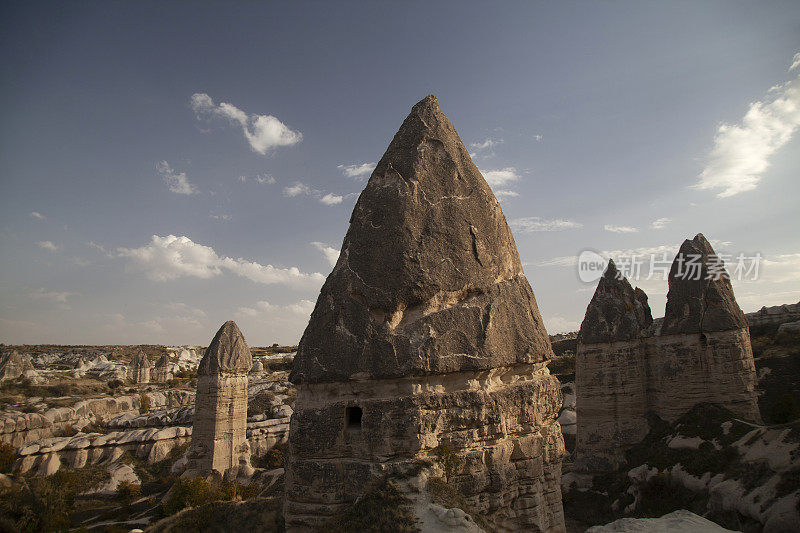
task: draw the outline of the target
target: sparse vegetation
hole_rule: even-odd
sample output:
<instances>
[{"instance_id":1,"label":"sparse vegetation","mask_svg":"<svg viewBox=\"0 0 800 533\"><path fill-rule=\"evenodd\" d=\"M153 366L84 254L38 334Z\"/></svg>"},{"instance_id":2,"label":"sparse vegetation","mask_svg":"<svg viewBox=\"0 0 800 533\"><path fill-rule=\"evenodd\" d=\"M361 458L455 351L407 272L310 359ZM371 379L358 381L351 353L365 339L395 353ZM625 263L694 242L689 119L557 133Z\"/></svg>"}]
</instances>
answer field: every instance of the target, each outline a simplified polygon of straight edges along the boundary
<instances>
[{"instance_id":1,"label":"sparse vegetation","mask_svg":"<svg viewBox=\"0 0 800 533\"><path fill-rule=\"evenodd\" d=\"M209 481L199 477L188 479L177 479L174 483L167 496L161 504L161 516L170 516L187 507L198 507L212 502L245 500L253 497L257 493L258 487L254 485L246 486L225 481Z\"/></svg>"},{"instance_id":2,"label":"sparse vegetation","mask_svg":"<svg viewBox=\"0 0 800 533\"><path fill-rule=\"evenodd\" d=\"M0 442L0 473L9 473L14 462L17 456L15 447L8 443L4 442Z\"/></svg>"},{"instance_id":3,"label":"sparse vegetation","mask_svg":"<svg viewBox=\"0 0 800 533\"><path fill-rule=\"evenodd\" d=\"M141 414L149 413L151 407L150 400L149 396L144 393L140 393L139 397L140 401L140 405L139 410Z\"/></svg>"},{"instance_id":4,"label":"sparse vegetation","mask_svg":"<svg viewBox=\"0 0 800 533\"><path fill-rule=\"evenodd\" d=\"M57 531L66 530L70 525L70 514L74 509L77 496L107 478L108 474L103 467L88 467L78 470L74 470L63 468L50 477L32 477L23 479L0 497L0 515L13 525L14 530L21 532Z\"/></svg>"},{"instance_id":5,"label":"sparse vegetation","mask_svg":"<svg viewBox=\"0 0 800 533\"><path fill-rule=\"evenodd\" d=\"M248 401L247 414L248 417L263 414L269 410L275 400L276 396L273 392L264 390L258 393L253 398Z\"/></svg>"},{"instance_id":6,"label":"sparse vegetation","mask_svg":"<svg viewBox=\"0 0 800 533\"><path fill-rule=\"evenodd\" d=\"M269 470L279 468L283 468L284 464L284 453L282 449L278 447L274 447L262 456L253 456L251 459L251 463L254 467L267 469Z\"/></svg>"},{"instance_id":7,"label":"sparse vegetation","mask_svg":"<svg viewBox=\"0 0 800 533\"><path fill-rule=\"evenodd\" d=\"M333 519L327 529L335 533L356 533L365 532L388 533L406 533L418 531L415 518L411 510L409 501L391 480L385 478L373 489L362 496L345 512Z\"/></svg>"},{"instance_id":8,"label":"sparse vegetation","mask_svg":"<svg viewBox=\"0 0 800 533\"><path fill-rule=\"evenodd\" d=\"M439 464L444 471L446 480L451 480L457 473L462 463L461 459L456 455L450 447L444 444L440 444L433 451L435 455L435 462Z\"/></svg>"}]
</instances>

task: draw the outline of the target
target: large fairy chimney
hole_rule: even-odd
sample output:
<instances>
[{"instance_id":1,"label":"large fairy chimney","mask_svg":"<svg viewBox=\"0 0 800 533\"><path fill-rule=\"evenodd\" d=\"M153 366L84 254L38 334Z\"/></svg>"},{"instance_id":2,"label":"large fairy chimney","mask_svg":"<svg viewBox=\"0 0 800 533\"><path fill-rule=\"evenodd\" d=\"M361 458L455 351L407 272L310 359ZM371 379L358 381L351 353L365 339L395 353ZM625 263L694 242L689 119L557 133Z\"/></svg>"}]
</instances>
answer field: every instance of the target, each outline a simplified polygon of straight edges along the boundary
<instances>
[{"instance_id":1,"label":"large fairy chimney","mask_svg":"<svg viewBox=\"0 0 800 533\"><path fill-rule=\"evenodd\" d=\"M655 332L646 296L639 288L635 289L620 275L612 260L598 285L581 327L576 358L577 457L575 465L578 470L597 472L615 469L623 463L625 451L645 437L651 428L647 418L652 414L671 423L699 403L716 403L748 421L760 421L755 388L756 376L747 322L735 300L728 275L711 246L701 233L693 239L684 241L671 267L665 317L660 331Z\"/></svg>"},{"instance_id":2,"label":"large fairy chimney","mask_svg":"<svg viewBox=\"0 0 800 533\"><path fill-rule=\"evenodd\" d=\"M556 417L561 403L560 386L545 366L552 350L532 291L522 269L515 243L499 204L433 95L415 105L373 172L354 209L339 259L324 285L299 346L290 380L299 387L290 429L286 476L285 521L289 532L322 529L331 516L350 505L384 475L407 473L420 461L435 458L437 446L445 445L462 460L450 479L496 531L564 531L559 475L565 447Z\"/></svg>"},{"instance_id":3,"label":"large fairy chimney","mask_svg":"<svg viewBox=\"0 0 800 533\"><path fill-rule=\"evenodd\" d=\"M170 363L169 358L167 354L163 354L156 363L154 367L153 374L153 378L155 382L160 383L165 383L172 379L172 374L170 371Z\"/></svg>"},{"instance_id":4,"label":"large fairy chimney","mask_svg":"<svg viewBox=\"0 0 800 533\"><path fill-rule=\"evenodd\" d=\"M246 438L247 398L248 373L252 365L251 351L235 322L229 320L221 327L208 347L199 365L192 439L188 455L187 475L205 475L215 472L226 477L236 477L242 469L249 469L250 453Z\"/></svg>"}]
</instances>

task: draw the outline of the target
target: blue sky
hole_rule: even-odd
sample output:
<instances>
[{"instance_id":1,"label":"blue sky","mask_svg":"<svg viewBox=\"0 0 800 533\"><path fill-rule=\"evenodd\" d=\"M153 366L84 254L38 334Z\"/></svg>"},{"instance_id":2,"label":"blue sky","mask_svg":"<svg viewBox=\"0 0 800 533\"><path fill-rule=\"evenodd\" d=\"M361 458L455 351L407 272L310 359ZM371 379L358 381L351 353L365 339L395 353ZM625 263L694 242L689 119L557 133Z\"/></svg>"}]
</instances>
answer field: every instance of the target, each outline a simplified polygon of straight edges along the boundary
<instances>
[{"instance_id":1,"label":"blue sky","mask_svg":"<svg viewBox=\"0 0 800 533\"><path fill-rule=\"evenodd\" d=\"M758 279L733 282L743 310L800 300L800 181L800 65L800 5L796 2L634 2L231 2L104 2L68 3L4 2L0 8L0 67L3 120L0 129L0 342L205 344L224 320L235 319L252 345L297 342L343 238L357 194L412 105L433 92L500 199L549 332L577 329L595 286L578 280L574 257L587 248L618 257L627 251L675 253L682 240L702 231L721 253L763 256ZM666 282L641 279L656 316L663 316Z\"/></svg>"}]
</instances>

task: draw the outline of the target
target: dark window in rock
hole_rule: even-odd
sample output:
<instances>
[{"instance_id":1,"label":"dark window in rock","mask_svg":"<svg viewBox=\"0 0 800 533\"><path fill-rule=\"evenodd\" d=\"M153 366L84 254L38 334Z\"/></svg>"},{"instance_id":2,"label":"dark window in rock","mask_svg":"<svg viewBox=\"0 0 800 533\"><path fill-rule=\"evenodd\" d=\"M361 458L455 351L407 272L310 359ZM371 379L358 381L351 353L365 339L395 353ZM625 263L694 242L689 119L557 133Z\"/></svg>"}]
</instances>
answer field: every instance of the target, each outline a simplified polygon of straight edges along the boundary
<instances>
[{"instance_id":1,"label":"dark window in rock","mask_svg":"<svg viewBox=\"0 0 800 533\"><path fill-rule=\"evenodd\" d=\"M360 429L362 421L362 415L363 413L361 408L356 406L346 407L346 425L347 429Z\"/></svg>"}]
</instances>

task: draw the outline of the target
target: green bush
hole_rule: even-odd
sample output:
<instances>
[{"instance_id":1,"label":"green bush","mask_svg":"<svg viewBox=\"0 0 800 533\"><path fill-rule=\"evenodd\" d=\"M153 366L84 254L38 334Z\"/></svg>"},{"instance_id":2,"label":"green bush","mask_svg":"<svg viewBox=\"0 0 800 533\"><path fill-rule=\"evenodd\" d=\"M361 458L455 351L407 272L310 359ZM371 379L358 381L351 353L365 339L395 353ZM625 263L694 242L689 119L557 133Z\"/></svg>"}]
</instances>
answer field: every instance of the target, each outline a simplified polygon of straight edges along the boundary
<instances>
[{"instance_id":1,"label":"green bush","mask_svg":"<svg viewBox=\"0 0 800 533\"><path fill-rule=\"evenodd\" d=\"M451 480L457 473L461 465L461 460L453 451L450 447L442 443L433 450L436 457L435 461L443 468L446 480Z\"/></svg>"},{"instance_id":2,"label":"green bush","mask_svg":"<svg viewBox=\"0 0 800 533\"><path fill-rule=\"evenodd\" d=\"M200 477L188 479L180 478L176 480L165 499L161 504L160 510L163 516L170 516L188 507L192 508L218 501L234 501L248 499L256 495L258 488L255 484L246 487L239 484L225 481L210 482Z\"/></svg>"},{"instance_id":3,"label":"green bush","mask_svg":"<svg viewBox=\"0 0 800 533\"><path fill-rule=\"evenodd\" d=\"M125 481L120 482L117 489L118 493L123 499L127 500L131 500L137 498L141 495L141 485L133 483L129 481L125 480Z\"/></svg>"},{"instance_id":4,"label":"green bush","mask_svg":"<svg viewBox=\"0 0 800 533\"><path fill-rule=\"evenodd\" d=\"M51 476L30 478L25 482L17 484L0 499L0 515L13 524L15 530L23 533L45 531L65 531L70 525L70 514L74 508L76 497L106 478L108 474L103 467L88 467L80 470L74 470L63 468Z\"/></svg>"},{"instance_id":5,"label":"green bush","mask_svg":"<svg viewBox=\"0 0 800 533\"><path fill-rule=\"evenodd\" d=\"M262 468L270 470L284 467L284 454L282 449L276 447L271 449L264 456L252 456L251 461L252 465L257 468Z\"/></svg>"}]
</instances>

